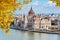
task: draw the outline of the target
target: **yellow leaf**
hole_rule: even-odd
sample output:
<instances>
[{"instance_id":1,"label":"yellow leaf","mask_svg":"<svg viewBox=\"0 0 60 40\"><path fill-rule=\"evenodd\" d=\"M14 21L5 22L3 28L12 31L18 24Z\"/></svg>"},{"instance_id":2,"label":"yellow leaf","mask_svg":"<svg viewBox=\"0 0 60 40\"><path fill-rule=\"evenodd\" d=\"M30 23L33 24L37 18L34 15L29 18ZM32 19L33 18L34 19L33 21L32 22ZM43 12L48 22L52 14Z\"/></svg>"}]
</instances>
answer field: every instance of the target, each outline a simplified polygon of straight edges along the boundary
<instances>
[{"instance_id":1,"label":"yellow leaf","mask_svg":"<svg viewBox=\"0 0 60 40\"><path fill-rule=\"evenodd\" d=\"M32 2L25 1L24 4L30 4Z\"/></svg>"},{"instance_id":2,"label":"yellow leaf","mask_svg":"<svg viewBox=\"0 0 60 40\"><path fill-rule=\"evenodd\" d=\"M49 0L52 1L54 4L54 0Z\"/></svg>"},{"instance_id":3,"label":"yellow leaf","mask_svg":"<svg viewBox=\"0 0 60 40\"><path fill-rule=\"evenodd\" d=\"M9 30L7 33L7 34L9 37L11 33L10 32Z\"/></svg>"},{"instance_id":4,"label":"yellow leaf","mask_svg":"<svg viewBox=\"0 0 60 40\"><path fill-rule=\"evenodd\" d=\"M19 10L23 10L23 8L19 8Z\"/></svg>"},{"instance_id":5,"label":"yellow leaf","mask_svg":"<svg viewBox=\"0 0 60 40\"><path fill-rule=\"evenodd\" d=\"M12 14L16 11L17 8L19 8L19 10L22 10L22 7L24 4L28 4L32 1L24 1L23 3L19 2L21 3L16 3L17 0L0 0L0 28L7 33L8 33L9 36L10 34L10 32L9 31L11 22L15 21L14 20L14 15ZM12 13L12 12L13 12L13 13Z\"/></svg>"}]
</instances>

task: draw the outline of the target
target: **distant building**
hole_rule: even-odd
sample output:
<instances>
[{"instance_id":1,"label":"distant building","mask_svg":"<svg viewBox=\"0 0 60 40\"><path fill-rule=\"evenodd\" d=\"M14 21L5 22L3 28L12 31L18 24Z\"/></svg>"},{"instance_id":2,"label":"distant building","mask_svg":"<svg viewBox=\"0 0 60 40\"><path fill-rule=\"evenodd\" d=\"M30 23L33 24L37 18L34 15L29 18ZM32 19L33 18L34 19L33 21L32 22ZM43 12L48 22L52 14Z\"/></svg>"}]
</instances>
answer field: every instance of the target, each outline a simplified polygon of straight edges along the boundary
<instances>
[{"instance_id":1,"label":"distant building","mask_svg":"<svg viewBox=\"0 0 60 40\"><path fill-rule=\"evenodd\" d=\"M58 29L60 32L60 15L58 18Z\"/></svg>"},{"instance_id":2,"label":"distant building","mask_svg":"<svg viewBox=\"0 0 60 40\"><path fill-rule=\"evenodd\" d=\"M58 20L59 20L57 15L52 15L51 17L50 15L51 24L51 28L57 29L58 27Z\"/></svg>"},{"instance_id":3,"label":"distant building","mask_svg":"<svg viewBox=\"0 0 60 40\"><path fill-rule=\"evenodd\" d=\"M14 27L23 27L24 21L23 15L15 17L14 22Z\"/></svg>"},{"instance_id":4,"label":"distant building","mask_svg":"<svg viewBox=\"0 0 60 40\"><path fill-rule=\"evenodd\" d=\"M25 15L24 22L25 22L24 27L24 29L27 28L28 22L28 16Z\"/></svg>"},{"instance_id":5,"label":"distant building","mask_svg":"<svg viewBox=\"0 0 60 40\"><path fill-rule=\"evenodd\" d=\"M35 13L34 12L32 8L32 6L28 14L30 16L34 16Z\"/></svg>"},{"instance_id":6,"label":"distant building","mask_svg":"<svg viewBox=\"0 0 60 40\"><path fill-rule=\"evenodd\" d=\"M14 27L17 27L18 23L17 19L18 21L18 17L15 17L14 20Z\"/></svg>"},{"instance_id":7,"label":"distant building","mask_svg":"<svg viewBox=\"0 0 60 40\"><path fill-rule=\"evenodd\" d=\"M36 30L40 29L41 17L39 16L35 16L34 19L34 30Z\"/></svg>"},{"instance_id":8,"label":"distant building","mask_svg":"<svg viewBox=\"0 0 60 40\"><path fill-rule=\"evenodd\" d=\"M51 27L57 27L58 25L58 20L51 20Z\"/></svg>"},{"instance_id":9,"label":"distant building","mask_svg":"<svg viewBox=\"0 0 60 40\"><path fill-rule=\"evenodd\" d=\"M53 14L49 15L50 16L40 15L35 15L35 13L32 8L31 6L30 12L29 10L28 15L21 14L23 15L16 17L15 18L14 23L14 27L25 28L23 29L28 29L33 30L31 29L38 30L51 30L52 27L57 28L58 28L59 31L60 29L60 20L59 22L60 18L60 16L58 19L58 16Z\"/></svg>"},{"instance_id":10,"label":"distant building","mask_svg":"<svg viewBox=\"0 0 60 40\"><path fill-rule=\"evenodd\" d=\"M48 17L44 17L46 18L41 19L41 28L39 29L44 30L51 30L49 29L51 26L51 21Z\"/></svg>"},{"instance_id":11,"label":"distant building","mask_svg":"<svg viewBox=\"0 0 60 40\"><path fill-rule=\"evenodd\" d=\"M34 21L33 22L34 17L34 13L35 14L33 10L32 11L32 6L29 12L27 18L27 22L28 20L27 26L29 29L33 29Z\"/></svg>"}]
</instances>

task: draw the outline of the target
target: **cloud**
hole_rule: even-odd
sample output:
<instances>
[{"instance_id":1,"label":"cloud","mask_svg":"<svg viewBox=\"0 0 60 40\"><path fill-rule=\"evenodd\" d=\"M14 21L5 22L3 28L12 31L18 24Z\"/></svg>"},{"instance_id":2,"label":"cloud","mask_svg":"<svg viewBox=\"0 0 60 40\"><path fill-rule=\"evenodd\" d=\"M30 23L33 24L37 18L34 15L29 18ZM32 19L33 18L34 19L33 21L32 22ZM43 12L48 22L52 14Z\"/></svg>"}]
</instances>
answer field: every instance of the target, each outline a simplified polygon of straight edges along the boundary
<instances>
[{"instance_id":1,"label":"cloud","mask_svg":"<svg viewBox=\"0 0 60 40\"><path fill-rule=\"evenodd\" d=\"M31 4L33 5L39 5L39 1L36 1Z\"/></svg>"},{"instance_id":2,"label":"cloud","mask_svg":"<svg viewBox=\"0 0 60 40\"><path fill-rule=\"evenodd\" d=\"M57 4L52 2L53 1L49 1L46 3L50 6L55 6Z\"/></svg>"}]
</instances>

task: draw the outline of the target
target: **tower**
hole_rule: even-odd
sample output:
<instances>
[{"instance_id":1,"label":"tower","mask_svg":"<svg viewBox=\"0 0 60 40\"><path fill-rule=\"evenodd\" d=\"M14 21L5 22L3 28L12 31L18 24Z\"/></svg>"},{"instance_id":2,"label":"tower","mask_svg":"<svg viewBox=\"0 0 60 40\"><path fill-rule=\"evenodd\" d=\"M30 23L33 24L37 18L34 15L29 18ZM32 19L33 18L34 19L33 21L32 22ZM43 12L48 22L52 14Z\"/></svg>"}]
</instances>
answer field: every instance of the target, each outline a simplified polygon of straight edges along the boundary
<instances>
[{"instance_id":1,"label":"tower","mask_svg":"<svg viewBox=\"0 0 60 40\"><path fill-rule=\"evenodd\" d=\"M34 15L34 11L32 10L32 6L31 8L28 15L34 16L32 15Z\"/></svg>"}]
</instances>

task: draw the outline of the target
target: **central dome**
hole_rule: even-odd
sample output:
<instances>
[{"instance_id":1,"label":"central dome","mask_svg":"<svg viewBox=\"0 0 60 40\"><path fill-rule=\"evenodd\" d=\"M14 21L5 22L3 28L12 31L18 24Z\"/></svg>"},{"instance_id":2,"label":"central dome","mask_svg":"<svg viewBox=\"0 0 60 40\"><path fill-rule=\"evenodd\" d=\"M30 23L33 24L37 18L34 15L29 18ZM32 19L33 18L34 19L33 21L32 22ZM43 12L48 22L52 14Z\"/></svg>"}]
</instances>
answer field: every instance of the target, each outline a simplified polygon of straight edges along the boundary
<instances>
[{"instance_id":1,"label":"central dome","mask_svg":"<svg viewBox=\"0 0 60 40\"><path fill-rule=\"evenodd\" d=\"M34 15L34 11L32 10L32 6L29 12L29 15Z\"/></svg>"}]
</instances>

